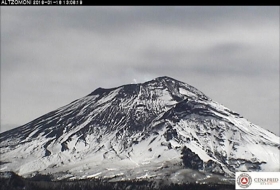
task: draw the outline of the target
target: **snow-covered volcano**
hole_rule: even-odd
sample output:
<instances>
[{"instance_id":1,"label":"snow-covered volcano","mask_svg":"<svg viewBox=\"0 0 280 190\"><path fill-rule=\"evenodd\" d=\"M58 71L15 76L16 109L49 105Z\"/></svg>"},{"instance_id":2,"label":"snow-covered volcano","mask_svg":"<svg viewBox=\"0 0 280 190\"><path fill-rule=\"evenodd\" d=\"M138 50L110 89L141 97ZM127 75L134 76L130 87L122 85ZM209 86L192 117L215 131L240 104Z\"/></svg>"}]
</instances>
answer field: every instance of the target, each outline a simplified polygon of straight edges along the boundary
<instances>
[{"instance_id":1,"label":"snow-covered volcano","mask_svg":"<svg viewBox=\"0 0 280 190\"><path fill-rule=\"evenodd\" d=\"M168 77L160 77L153 80L139 84L131 84L109 89L98 88L90 94L54 111L46 114L22 126L0 134L1 160L1 171L13 171L21 175L31 175L35 172L46 174L53 174L57 179L68 178L105 178L113 180L148 179L167 179L172 182L177 182L222 180L233 177L235 171L279 171L279 155L280 141L279 137L268 131L251 123L238 114L211 99L195 88L187 84Z\"/></svg>"}]
</instances>

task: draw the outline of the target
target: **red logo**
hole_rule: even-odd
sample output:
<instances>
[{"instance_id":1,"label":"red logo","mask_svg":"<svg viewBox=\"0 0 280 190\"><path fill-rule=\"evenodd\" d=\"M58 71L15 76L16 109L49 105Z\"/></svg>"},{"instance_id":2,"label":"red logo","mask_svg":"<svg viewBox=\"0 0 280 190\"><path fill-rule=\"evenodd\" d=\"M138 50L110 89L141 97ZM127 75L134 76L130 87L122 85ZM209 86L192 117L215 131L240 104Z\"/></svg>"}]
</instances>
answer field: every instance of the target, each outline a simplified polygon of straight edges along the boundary
<instances>
[{"instance_id":1,"label":"red logo","mask_svg":"<svg viewBox=\"0 0 280 190\"><path fill-rule=\"evenodd\" d=\"M249 181L247 177L242 177L240 180L240 182L244 185L248 184L248 180Z\"/></svg>"},{"instance_id":2,"label":"red logo","mask_svg":"<svg viewBox=\"0 0 280 190\"><path fill-rule=\"evenodd\" d=\"M243 173L241 174L237 177L237 184L242 188L247 188L251 185L252 181L252 178L250 177L251 176L245 173Z\"/></svg>"}]
</instances>

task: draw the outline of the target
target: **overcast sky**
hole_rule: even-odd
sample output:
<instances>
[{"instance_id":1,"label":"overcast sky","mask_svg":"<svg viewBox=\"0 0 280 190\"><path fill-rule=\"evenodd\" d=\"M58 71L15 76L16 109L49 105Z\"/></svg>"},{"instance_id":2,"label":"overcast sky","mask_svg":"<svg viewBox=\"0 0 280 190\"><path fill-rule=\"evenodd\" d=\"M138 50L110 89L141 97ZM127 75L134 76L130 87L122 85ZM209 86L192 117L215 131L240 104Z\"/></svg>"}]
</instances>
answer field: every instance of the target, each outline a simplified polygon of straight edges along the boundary
<instances>
[{"instance_id":1,"label":"overcast sky","mask_svg":"<svg viewBox=\"0 0 280 190\"><path fill-rule=\"evenodd\" d=\"M166 75L194 86L214 100L239 113L250 121L279 135L279 7L158 7L77 7L1 7L1 132L24 124L46 113L54 110L88 94L99 87L108 88L136 82L143 82L157 77Z\"/></svg>"}]
</instances>

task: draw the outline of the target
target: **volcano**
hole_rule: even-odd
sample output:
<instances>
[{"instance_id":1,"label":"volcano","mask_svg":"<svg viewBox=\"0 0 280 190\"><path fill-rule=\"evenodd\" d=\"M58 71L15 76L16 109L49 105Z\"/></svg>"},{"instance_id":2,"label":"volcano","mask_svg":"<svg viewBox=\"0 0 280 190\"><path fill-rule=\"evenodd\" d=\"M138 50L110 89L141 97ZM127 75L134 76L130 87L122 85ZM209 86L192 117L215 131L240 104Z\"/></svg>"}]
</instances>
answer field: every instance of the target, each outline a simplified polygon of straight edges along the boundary
<instances>
[{"instance_id":1,"label":"volcano","mask_svg":"<svg viewBox=\"0 0 280 190\"><path fill-rule=\"evenodd\" d=\"M42 116L26 124L0 134L1 162L1 171L12 171L22 176L31 176L36 173L52 175L56 180L67 179L82 179L93 178L106 179L112 181L148 179L146 180L164 180L174 183L231 181L234 177L234 173L240 171L280 171L279 160L280 138L274 134L250 122L237 113L214 101L194 87L169 77L159 77L153 80L143 83L125 85L110 89L98 88L88 95L74 101L69 104Z\"/></svg>"}]
</instances>

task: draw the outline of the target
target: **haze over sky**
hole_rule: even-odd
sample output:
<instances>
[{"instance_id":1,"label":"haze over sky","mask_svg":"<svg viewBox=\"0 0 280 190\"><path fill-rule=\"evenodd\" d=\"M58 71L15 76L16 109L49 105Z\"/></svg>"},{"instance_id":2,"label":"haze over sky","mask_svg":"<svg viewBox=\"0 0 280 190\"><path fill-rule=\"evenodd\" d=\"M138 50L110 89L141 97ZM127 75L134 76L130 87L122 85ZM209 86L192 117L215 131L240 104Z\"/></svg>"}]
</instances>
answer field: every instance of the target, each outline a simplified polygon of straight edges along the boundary
<instances>
[{"instance_id":1,"label":"haze over sky","mask_svg":"<svg viewBox=\"0 0 280 190\"><path fill-rule=\"evenodd\" d=\"M1 7L1 132L24 124L46 113L54 110L88 94L99 87L109 88L131 83L142 82L161 76L168 76L187 83L195 87L214 100L239 113L250 121L279 135L279 7L170 7L77 7Z\"/></svg>"}]
</instances>

